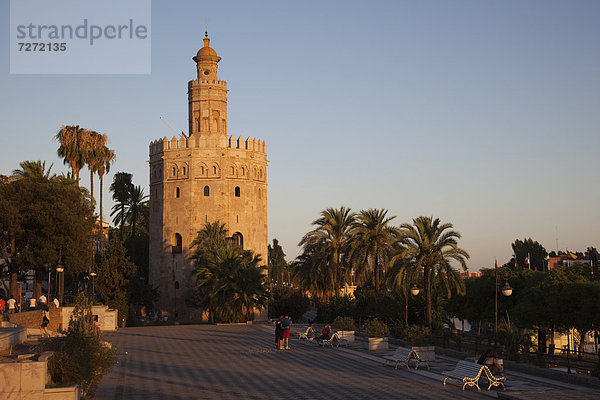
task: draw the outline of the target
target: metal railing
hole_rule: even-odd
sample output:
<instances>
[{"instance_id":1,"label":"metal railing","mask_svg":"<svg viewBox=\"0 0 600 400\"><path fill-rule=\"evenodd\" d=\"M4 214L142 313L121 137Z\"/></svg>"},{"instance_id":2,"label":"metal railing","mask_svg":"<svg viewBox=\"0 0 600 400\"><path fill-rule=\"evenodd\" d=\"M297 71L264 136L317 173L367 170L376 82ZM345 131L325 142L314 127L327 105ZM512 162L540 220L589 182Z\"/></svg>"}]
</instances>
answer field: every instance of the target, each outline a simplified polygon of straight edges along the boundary
<instances>
[{"instance_id":1,"label":"metal railing","mask_svg":"<svg viewBox=\"0 0 600 400\"><path fill-rule=\"evenodd\" d=\"M524 346L520 345L516 352L507 351L507 348L499 343L494 342L493 338L467 333L432 335L427 338L427 343L461 352L465 352L477 357L489 349L495 350L499 356L512 361L523 362L545 368L564 368L570 373L575 373L589 375L600 376L600 353L580 352L567 347L558 349L551 346L539 348L535 346L528 348Z\"/></svg>"}]
</instances>

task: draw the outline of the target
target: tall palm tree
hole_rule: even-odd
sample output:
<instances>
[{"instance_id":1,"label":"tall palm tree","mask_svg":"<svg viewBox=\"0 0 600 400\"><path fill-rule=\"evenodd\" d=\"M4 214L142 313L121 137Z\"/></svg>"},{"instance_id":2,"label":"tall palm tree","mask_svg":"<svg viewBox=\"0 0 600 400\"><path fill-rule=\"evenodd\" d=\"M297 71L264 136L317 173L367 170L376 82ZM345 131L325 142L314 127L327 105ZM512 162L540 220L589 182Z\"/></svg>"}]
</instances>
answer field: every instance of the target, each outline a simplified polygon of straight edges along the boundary
<instances>
[{"instance_id":1,"label":"tall palm tree","mask_svg":"<svg viewBox=\"0 0 600 400\"><path fill-rule=\"evenodd\" d=\"M124 172L117 172L113 178L113 182L110 187L110 189L113 193L113 199L115 202L111 216L117 214L113 221L115 224L120 226L120 240L123 241L123 227L126 220L126 209L133 186L132 181L132 174Z\"/></svg>"},{"instance_id":2,"label":"tall palm tree","mask_svg":"<svg viewBox=\"0 0 600 400\"><path fill-rule=\"evenodd\" d=\"M413 219L413 225L406 223L401 225L403 239L406 245L406 256L412 258L414 263L423 269L424 289L426 300L426 312L428 328L432 327L431 300L431 289L432 277L441 279L449 290L450 285L456 285L461 278L453 269L450 263L453 259L462 266L463 270L467 270L466 261L470 256L466 251L458 247L458 240L461 236L459 232L455 231L451 223L442 224L438 218L421 216Z\"/></svg>"},{"instance_id":3,"label":"tall palm tree","mask_svg":"<svg viewBox=\"0 0 600 400\"><path fill-rule=\"evenodd\" d=\"M90 172L90 191L93 202L94 200L94 189L93 176L98 170L103 163L103 152L106 147L107 139L107 135L96 132L92 130L86 130L86 139L85 162Z\"/></svg>"},{"instance_id":4,"label":"tall palm tree","mask_svg":"<svg viewBox=\"0 0 600 400\"><path fill-rule=\"evenodd\" d=\"M111 165L113 164L116 158L114 150L110 149L105 146L102 150L100 156L101 162L99 162L97 172L99 179L99 190L100 222L101 230L103 225L103 179L104 175L110 172ZM103 239L101 242L101 249L103 249Z\"/></svg>"},{"instance_id":5,"label":"tall palm tree","mask_svg":"<svg viewBox=\"0 0 600 400\"><path fill-rule=\"evenodd\" d=\"M41 160L33 161L28 160L19 163L21 169L17 169L13 170L12 175L13 179L28 178L40 178L46 180L56 179L56 174L51 174L52 164L46 170L46 162Z\"/></svg>"},{"instance_id":6,"label":"tall palm tree","mask_svg":"<svg viewBox=\"0 0 600 400\"><path fill-rule=\"evenodd\" d=\"M399 239L399 229L389 224L396 216L387 217L387 210L383 209L369 209L367 210L362 210L358 213L350 231L351 238L350 251L350 258L358 274L364 276L369 272L373 274L376 291L380 292L380 278L385 272L387 267L394 261L398 253L394 251L396 243Z\"/></svg>"},{"instance_id":7,"label":"tall palm tree","mask_svg":"<svg viewBox=\"0 0 600 400\"><path fill-rule=\"evenodd\" d=\"M259 267L260 257L251 251L243 251L229 241L222 246L211 250L202 257L195 259L196 280L196 290L201 302L201 306L209 311L209 319L227 322L237 322L251 317L253 310L266 307L269 297L269 291L266 276L263 272L264 266Z\"/></svg>"},{"instance_id":8,"label":"tall palm tree","mask_svg":"<svg viewBox=\"0 0 600 400\"><path fill-rule=\"evenodd\" d=\"M292 266L294 273L293 279L303 288L308 291L322 301L327 301L331 293L335 291L336 285L336 281L335 270L331 269L330 256L327 252L323 251L319 243L313 245L307 242L301 255L297 257Z\"/></svg>"},{"instance_id":9,"label":"tall palm tree","mask_svg":"<svg viewBox=\"0 0 600 400\"><path fill-rule=\"evenodd\" d=\"M319 247L319 252L329 255L328 263L333 270L335 279L334 288L337 292L341 287L342 281L349 271L344 269L342 265L342 256L347 253L349 241L349 232L351 227L355 220L355 214L348 208L343 206L338 209L328 208L322 211L320 217L311 224L318 227L304 235L299 244L301 246L311 245Z\"/></svg>"},{"instance_id":10,"label":"tall palm tree","mask_svg":"<svg viewBox=\"0 0 600 400\"><path fill-rule=\"evenodd\" d=\"M194 260L205 259L207 253L226 246L227 243L228 231L226 224L219 221L211 222L207 222L200 231L198 231L196 236L189 247L194 249L194 254L190 257Z\"/></svg>"},{"instance_id":11,"label":"tall palm tree","mask_svg":"<svg viewBox=\"0 0 600 400\"><path fill-rule=\"evenodd\" d=\"M141 213L142 208L148 203L148 197L150 196L144 194L144 189L140 186L134 186L130 193L129 200L127 206L127 213L132 227L132 231L131 236L135 237L136 224Z\"/></svg>"},{"instance_id":12,"label":"tall palm tree","mask_svg":"<svg viewBox=\"0 0 600 400\"><path fill-rule=\"evenodd\" d=\"M55 138L59 143L59 148L56 150L59 157L63 158L65 165L67 163L78 183L81 169L85 166L85 160L88 135L86 130L76 125L63 125L55 136Z\"/></svg>"}]
</instances>

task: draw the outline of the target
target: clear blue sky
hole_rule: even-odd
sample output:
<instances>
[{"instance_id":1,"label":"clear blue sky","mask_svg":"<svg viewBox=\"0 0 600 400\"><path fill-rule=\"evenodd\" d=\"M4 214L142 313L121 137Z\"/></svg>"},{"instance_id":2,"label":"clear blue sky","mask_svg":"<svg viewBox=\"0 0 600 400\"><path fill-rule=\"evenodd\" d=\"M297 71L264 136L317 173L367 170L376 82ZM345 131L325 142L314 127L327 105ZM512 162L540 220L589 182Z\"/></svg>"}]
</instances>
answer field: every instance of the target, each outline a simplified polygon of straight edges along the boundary
<instances>
[{"instance_id":1,"label":"clear blue sky","mask_svg":"<svg viewBox=\"0 0 600 400\"><path fill-rule=\"evenodd\" d=\"M222 58L218 75L229 82L229 133L266 139L269 159L269 238L279 238L290 260L298 254L297 243L323 208L345 205L357 210L370 207L387 208L399 224L420 215L431 215L453 223L463 237L459 244L471 253L470 270L493 266L495 256L501 264L510 259L512 242L529 236L555 251L557 231L560 249L582 250L591 245L600 247L599 171L600 119L600 1L419 1L354 1L255 2L152 1L152 73L148 75L9 75L8 2L2 2L0 18L3 28L0 44L0 173L8 174L23 160L48 160L57 172L66 169L55 154L56 146L52 138L61 124L77 124L108 134L118 159L112 170L133 172L135 183L148 187L148 142L173 133L158 118L163 115L176 130L187 130L187 81L195 77L195 66L191 58L201 46L205 23L208 27L212 46ZM108 190L112 172L105 187L106 214L112 204Z\"/></svg>"}]
</instances>

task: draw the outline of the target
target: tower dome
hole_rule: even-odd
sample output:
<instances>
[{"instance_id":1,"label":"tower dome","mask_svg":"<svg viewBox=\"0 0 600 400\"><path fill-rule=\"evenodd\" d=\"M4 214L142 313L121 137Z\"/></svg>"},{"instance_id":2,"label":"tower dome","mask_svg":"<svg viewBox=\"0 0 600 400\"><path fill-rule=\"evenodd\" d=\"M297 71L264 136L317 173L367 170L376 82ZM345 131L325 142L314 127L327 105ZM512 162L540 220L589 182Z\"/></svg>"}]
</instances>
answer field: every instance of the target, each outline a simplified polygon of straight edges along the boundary
<instances>
[{"instance_id":1,"label":"tower dome","mask_svg":"<svg viewBox=\"0 0 600 400\"><path fill-rule=\"evenodd\" d=\"M201 48L193 59L196 63L203 61L207 61L218 62L221 58L218 56L216 51L210 47L210 39L205 31L205 38L203 39L204 43L204 47Z\"/></svg>"}]
</instances>

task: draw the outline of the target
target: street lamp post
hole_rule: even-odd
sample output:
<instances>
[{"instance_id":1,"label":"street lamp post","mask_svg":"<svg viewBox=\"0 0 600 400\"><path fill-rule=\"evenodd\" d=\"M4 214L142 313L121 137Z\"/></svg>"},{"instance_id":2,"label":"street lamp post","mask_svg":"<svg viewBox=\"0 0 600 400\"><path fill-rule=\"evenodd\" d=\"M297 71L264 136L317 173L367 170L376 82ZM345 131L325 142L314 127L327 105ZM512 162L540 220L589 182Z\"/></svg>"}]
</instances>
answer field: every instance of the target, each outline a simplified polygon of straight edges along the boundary
<instances>
[{"instance_id":1,"label":"street lamp post","mask_svg":"<svg viewBox=\"0 0 600 400\"><path fill-rule=\"evenodd\" d=\"M498 290L499 286L498 277L498 266L495 269L495 317L494 334L494 338L498 337L497 336L498 318ZM503 269L505 284L502 289L502 294L506 297L510 296L513 290L508 283L509 274L505 267L500 267L500 269Z\"/></svg>"},{"instance_id":2,"label":"street lamp post","mask_svg":"<svg viewBox=\"0 0 600 400\"><path fill-rule=\"evenodd\" d=\"M58 262L56 266L56 278L57 294L59 302L59 305L62 306L63 304L64 281L64 267L62 264L62 248L60 248L59 251L59 258ZM60 278L59 276L60 273Z\"/></svg>"},{"instance_id":3,"label":"street lamp post","mask_svg":"<svg viewBox=\"0 0 600 400\"><path fill-rule=\"evenodd\" d=\"M408 291L409 293L408 289L406 292L405 301L405 326L408 327ZM410 290L410 294L414 296L418 295L420 291L420 290L416 285L414 282L413 285Z\"/></svg>"},{"instance_id":4,"label":"street lamp post","mask_svg":"<svg viewBox=\"0 0 600 400\"><path fill-rule=\"evenodd\" d=\"M92 306L94 303L94 291L95 293L94 280L95 276L97 276L98 275L94 272L91 272L90 275L92 278Z\"/></svg>"},{"instance_id":5,"label":"street lamp post","mask_svg":"<svg viewBox=\"0 0 600 400\"><path fill-rule=\"evenodd\" d=\"M63 293L64 275L63 277L64 268L63 266L59 264L56 268L56 280L57 292L56 294L59 301L59 305L62 305L63 301L62 296L63 298Z\"/></svg>"}]
</instances>

